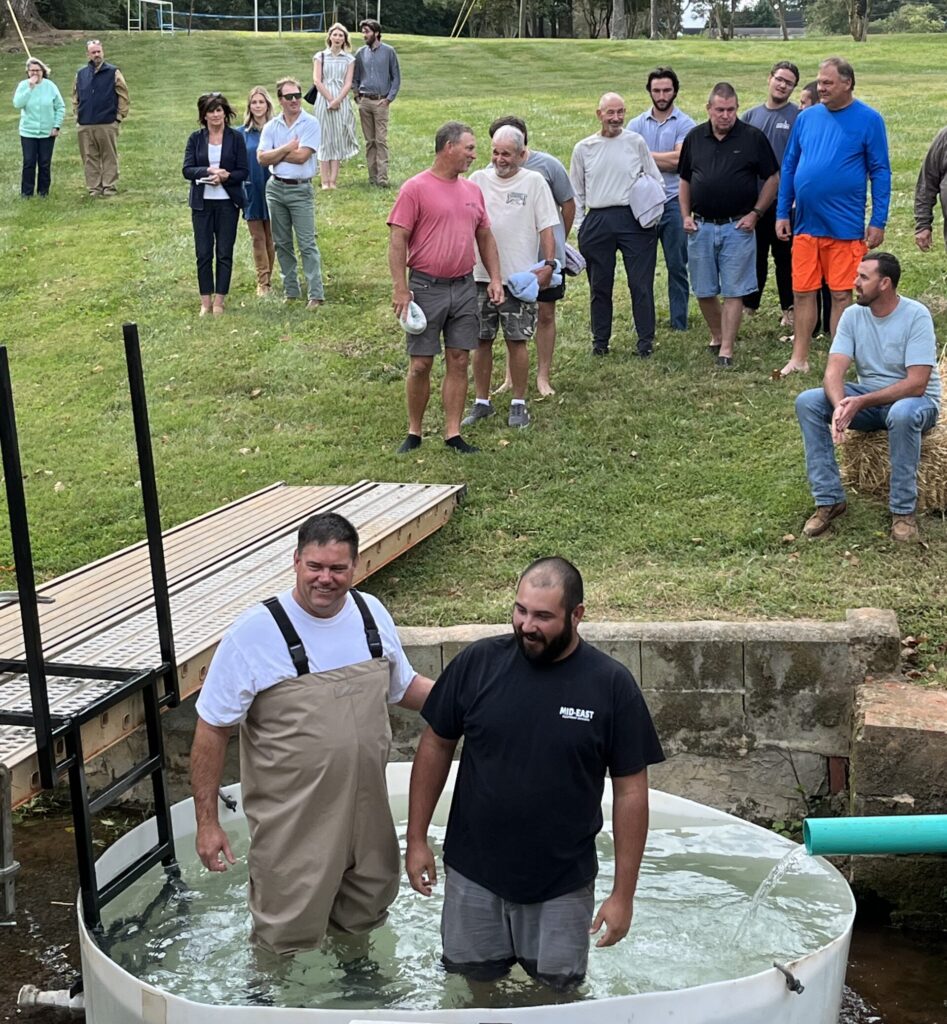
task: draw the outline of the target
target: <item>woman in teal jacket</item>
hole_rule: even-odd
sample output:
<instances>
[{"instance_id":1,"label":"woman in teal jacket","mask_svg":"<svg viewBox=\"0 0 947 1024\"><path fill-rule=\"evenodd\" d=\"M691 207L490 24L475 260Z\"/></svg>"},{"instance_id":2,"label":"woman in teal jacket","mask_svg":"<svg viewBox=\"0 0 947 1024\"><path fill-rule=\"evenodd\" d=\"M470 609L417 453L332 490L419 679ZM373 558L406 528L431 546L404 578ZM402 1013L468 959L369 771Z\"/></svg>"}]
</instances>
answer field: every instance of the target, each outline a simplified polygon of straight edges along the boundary
<instances>
[{"instance_id":1,"label":"woman in teal jacket","mask_svg":"<svg viewBox=\"0 0 947 1024\"><path fill-rule=\"evenodd\" d=\"M23 155L21 195L29 199L36 190L41 197L47 196L51 179L51 163L55 141L59 135L65 112L64 101L57 87L49 78L50 68L33 56L26 63L26 79L19 83L13 98L13 106L20 111L19 131Z\"/></svg>"}]
</instances>

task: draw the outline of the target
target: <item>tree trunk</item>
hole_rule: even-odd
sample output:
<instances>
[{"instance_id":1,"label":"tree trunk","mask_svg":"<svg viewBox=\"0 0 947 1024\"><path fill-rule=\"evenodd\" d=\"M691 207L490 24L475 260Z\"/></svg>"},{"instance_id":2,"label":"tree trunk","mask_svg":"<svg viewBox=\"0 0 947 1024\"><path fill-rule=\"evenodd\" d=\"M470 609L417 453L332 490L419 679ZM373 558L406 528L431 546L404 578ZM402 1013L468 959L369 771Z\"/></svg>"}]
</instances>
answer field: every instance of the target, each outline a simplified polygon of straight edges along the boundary
<instances>
[{"instance_id":1,"label":"tree trunk","mask_svg":"<svg viewBox=\"0 0 947 1024\"><path fill-rule=\"evenodd\" d=\"M854 40L858 42L864 42L867 38L870 15L870 0L848 0L848 8L850 31Z\"/></svg>"},{"instance_id":2,"label":"tree trunk","mask_svg":"<svg viewBox=\"0 0 947 1024\"><path fill-rule=\"evenodd\" d=\"M28 41L29 35L49 31L51 27L39 14L34 0L10 0L21 31ZM2 0L2 10L0 10L0 38L11 38L18 39L17 33L6 4L6 0Z\"/></svg>"},{"instance_id":3,"label":"tree trunk","mask_svg":"<svg viewBox=\"0 0 947 1024\"><path fill-rule=\"evenodd\" d=\"M789 37L786 22L784 4L784 0L769 0L769 4L777 19L783 40L788 41Z\"/></svg>"},{"instance_id":4,"label":"tree trunk","mask_svg":"<svg viewBox=\"0 0 947 1024\"><path fill-rule=\"evenodd\" d=\"M628 22L625 3L625 0L613 0L613 5L610 26L609 35L611 39L620 40L626 40L628 37Z\"/></svg>"},{"instance_id":5,"label":"tree trunk","mask_svg":"<svg viewBox=\"0 0 947 1024\"><path fill-rule=\"evenodd\" d=\"M658 0L650 0L649 39L654 40L660 39L658 27Z\"/></svg>"}]
</instances>

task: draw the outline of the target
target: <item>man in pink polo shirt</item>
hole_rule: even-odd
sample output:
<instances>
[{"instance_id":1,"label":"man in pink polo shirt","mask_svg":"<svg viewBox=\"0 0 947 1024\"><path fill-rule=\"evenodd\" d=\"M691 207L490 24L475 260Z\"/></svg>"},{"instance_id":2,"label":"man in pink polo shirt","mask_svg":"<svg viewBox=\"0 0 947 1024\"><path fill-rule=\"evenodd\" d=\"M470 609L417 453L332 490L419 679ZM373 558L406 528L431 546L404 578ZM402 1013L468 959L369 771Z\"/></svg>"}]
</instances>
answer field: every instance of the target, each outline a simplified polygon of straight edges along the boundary
<instances>
[{"instance_id":1,"label":"man in pink polo shirt","mask_svg":"<svg viewBox=\"0 0 947 1024\"><path fill-rule=\"evenodd\" d=\"M497 250L480 189L462 177L476 158L476 143L471 127L453 120L443 125L435 135L435 159L432 167L404 182L387 222L390 229L389 264L393 285L392 304L397 317L403 317L412 299L422 308L428 324L421 334L406 334L409 368L406 383L409 432L397 451L404 453L417 449L422 443L422 420L430 396L430 379L434 356L440 353L442 335L445 354L445 374L442 386L445 444L464 455L479 451L460 437L460 422L467 396L469 354L478 347L479 323L476 288L472 273L478 251L490 277L487 297L498 306L504 299Z\"/></svg>"}]
</instances>

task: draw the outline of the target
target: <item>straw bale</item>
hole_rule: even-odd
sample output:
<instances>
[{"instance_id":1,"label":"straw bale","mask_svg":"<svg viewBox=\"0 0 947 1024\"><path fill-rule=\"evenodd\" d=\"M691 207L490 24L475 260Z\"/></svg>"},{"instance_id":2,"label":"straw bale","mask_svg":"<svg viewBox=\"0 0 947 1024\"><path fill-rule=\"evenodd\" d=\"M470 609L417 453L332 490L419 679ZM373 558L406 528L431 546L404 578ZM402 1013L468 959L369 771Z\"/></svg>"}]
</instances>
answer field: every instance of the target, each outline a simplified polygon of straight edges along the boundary
<instances>
[{"instance_id":1,"label":"straw bale","mask_svg":"<svg viewBox=\"0 0 947 1024\"><path fill-rule=\"evenodd\" d=\"M890 473L887 432L883 430L867 433L852 430L841 448L841 471L843 482L860 493L868 494L885 503L888 499ZM947 360L942 359L939 368L943 388L938 423L923 437L918 475L918 513L947 510Z\"/></svg>"}]
</instances>

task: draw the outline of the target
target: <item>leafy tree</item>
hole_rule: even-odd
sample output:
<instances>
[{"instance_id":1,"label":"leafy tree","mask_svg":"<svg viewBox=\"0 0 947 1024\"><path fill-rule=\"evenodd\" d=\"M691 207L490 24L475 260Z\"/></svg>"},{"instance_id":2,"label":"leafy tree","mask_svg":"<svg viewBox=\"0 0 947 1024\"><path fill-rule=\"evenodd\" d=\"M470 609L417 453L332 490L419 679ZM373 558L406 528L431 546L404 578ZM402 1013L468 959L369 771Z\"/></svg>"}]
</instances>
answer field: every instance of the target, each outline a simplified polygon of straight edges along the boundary
<instances>
[{"instance_id":1,"label":"leafy tree","mask_svg":"<svg viewBox=\"0 0 947 1024\"><path fill-rule=\"evenodd\" d=\"M945 21L943 11L933 4L905 3L896 11L884 18L873 21L870 26L870 32L907 33L936 33L945 31Z\"/></svg>"}]
</instances>

